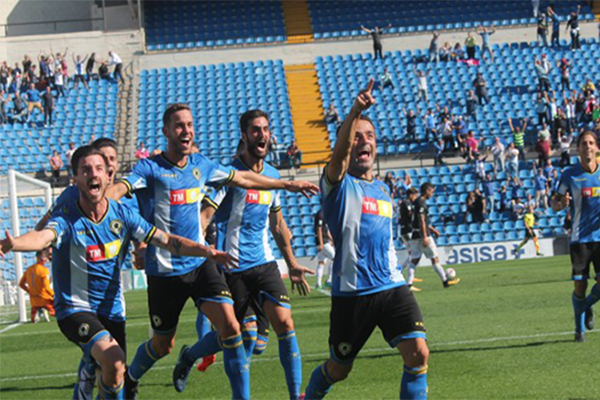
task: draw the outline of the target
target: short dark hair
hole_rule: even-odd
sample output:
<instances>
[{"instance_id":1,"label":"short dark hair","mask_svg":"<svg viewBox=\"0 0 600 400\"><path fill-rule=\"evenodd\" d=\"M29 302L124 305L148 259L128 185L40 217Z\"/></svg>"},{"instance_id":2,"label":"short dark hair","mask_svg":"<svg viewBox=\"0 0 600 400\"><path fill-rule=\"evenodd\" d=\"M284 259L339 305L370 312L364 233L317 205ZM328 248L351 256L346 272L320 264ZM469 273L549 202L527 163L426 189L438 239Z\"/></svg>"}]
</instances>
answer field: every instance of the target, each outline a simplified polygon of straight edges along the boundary
<instances>
[{"instance_id":1,"label":"short dark hair","mask_svg":"<svg viewBox=\"0 0 600 400\"><path fill-rule=\"evenodd\" d=\"M420 191L422 195L424 194L430 189L435 188L433 187L435 186L428 182L426 182L422 184L420 188Z\"/></svg>"},{"instance_id":2,"label":"short dark hair","mask_svg":"<svg viewBox=\"0 0 600 400\"><path fill-rule=\"evenodd\" d=\"M97 155L101 156L106 166L108 165L108 161L104 155L100 150L90 145L85 145L78 148L74 153L72 157L71 162L73 170L73 175L77 175L80 160L88 156Z\"/></svg>"},{"instance_id":3,"label":"short dark hair","mask_svg":"<svg viewBox=\"0 0 600 400\"><path fill-rule=\"evenodd\" d=\"M407 191L407 193L406 191L407 196L415 194L418 194L419 193L417 189L413 187L410 187Z\"/></svg>"},{"instance_id":4,"label":"short dark hair","mask_svg":"<svg viewBox=\"0 0 600 400\"><path fill-rule=\"evenodd\" d=\"M169 105L168 105L163 115L163 125L165 126L169 124L172 115L182 110L187 110L191 112L191 109L189 105L185 103L174 103Z\"/></svg>"},{"instance_id":5,"label":"short dark hair","mask_svg":"<svg viewBox=\"0 0 600 400\"><path fill-rule=\"evenodd\" d=\"M113 148L117 153L117 143L113 139L107 138L98 138L90 145L96 149L101 150L102 148L109 147Z\"/></svg>"},{"instance_id":6,"label":"short dark hair","mask_svg":"<svg viewBox=\"0 0 600 400\"><path fill-rule=\"evenodd\" d=\"M588 136L589 136L593 137L596 144L598 147L598 141L597 137L593 132L588 130L588 131L583 132L578 138L577 141L577 146L578 148L583 139L583 137Z\"/></svg>"},{"instance_id":7,"label":"short dark hair","mask_svg":"<svg viewBox=\"0 0 600 400\"><path fill-rule=\"evenodd\" d=\"M270 124L270 119L268 113L262 110L258 109L252 109L254 110L249 110L243 113L240 118L240 128L242 133L245 133L247 129L250 122L251 121L257 118L262 117L266 118Z\"/></svg>"}]
</instances>

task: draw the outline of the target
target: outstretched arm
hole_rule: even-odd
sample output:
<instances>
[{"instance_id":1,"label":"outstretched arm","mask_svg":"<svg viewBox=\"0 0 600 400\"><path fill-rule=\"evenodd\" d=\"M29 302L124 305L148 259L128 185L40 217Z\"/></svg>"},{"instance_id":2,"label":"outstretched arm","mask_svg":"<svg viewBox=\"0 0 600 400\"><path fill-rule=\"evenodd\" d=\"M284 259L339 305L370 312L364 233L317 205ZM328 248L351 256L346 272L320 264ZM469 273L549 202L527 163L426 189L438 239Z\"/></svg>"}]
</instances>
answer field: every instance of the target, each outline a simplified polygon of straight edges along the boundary
<instances>
[{"instance_id":1,"label":"outstretched arm","mask_svg":"<svg viewBox=\"0 0 600 400\"><path fill-rule=\"evenodd\" d=\"M226 185L230 187L240 187L245 189L274 190L281 189L292 192L299 192L308 197L318 193L318 186L307 181L287 181L270 178L250 171L236 171L231 181Z\"/></svg>"},{"instance_id":2,"label":"outstretched arm","mask_svg":"<svg viewBox=\"0 0 600 400\"><path fill-rule=\"evenodd\" d=\"M361 24L361 29L366 32L370 34L372 32L371 30L367 28L362 25Z\"/></svg>"},{"instance_id":3,"label":"outstretched arm","mask_svg":"<svg viewBox=\"0 0 600 400\"><path fill-rule=\"evenodd\" d=\"M28 252L39 251L49 247L56 236L54 231L50 229L45 229L40 231L31 231L25 234L15 238L6 229L6 238L0 241L0 258L11 251L18 252Z\"/></svg>"},{"instance_id":4,"label":"outstretched arm","mask_svg":"<svg viewBox=\"0 0 600 400\"><path fill-rule=\"evenodd\" d=\"M289 275L292 285L292 293L297 288L300 295L307 295L310 291L310 286L306 280L305 273L312 274L315 273L311 270L298 264L293 252L291 244L291 234L283 216L281 211L270 212L269 223L270 221L270 229L277 244L282 254L289 269Z\"/></svg>"},{"instance_id":5,"label":"outstretched arm","mask_svg":"<svg viewBox=\"0 0 600 400\"><path fill-rule=\"evenodd\" d=\"M344 177L349 165L351 148L355 138L356 130L356 126L363 111L366 110L374 104L375 100L371 93L374 85L374 79L371 78L366 89L362 90L357 97L344 122L342 123L331 158L326 170L328 182L333 185L339 183Z\"/></svg>"}]
</instances>

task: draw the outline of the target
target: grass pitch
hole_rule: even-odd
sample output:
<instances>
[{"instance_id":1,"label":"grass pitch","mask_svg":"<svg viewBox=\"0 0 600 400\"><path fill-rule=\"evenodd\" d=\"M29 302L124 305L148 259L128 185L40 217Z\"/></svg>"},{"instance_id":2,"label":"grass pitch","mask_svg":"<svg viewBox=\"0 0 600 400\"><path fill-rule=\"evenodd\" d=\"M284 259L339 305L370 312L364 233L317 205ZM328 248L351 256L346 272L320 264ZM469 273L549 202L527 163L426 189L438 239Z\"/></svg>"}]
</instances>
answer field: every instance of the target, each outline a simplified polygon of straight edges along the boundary
<instances>
[{"instance_id":1,"label":"grass pitch","mask_svg":"<svg viewBox=\"0 0 600 400\"><path fill-rule=\"evenodd\" d=\"M536 259L461 265L455 268L463 281L456 287L444 289L431 268L418 268L417 275L426 281L417 285L425 290L416 295L425 317L431 353L428 378L430 399L585 399L600 398L598 379L598 361L600 357L600 336L597 331L589 332L586 343L573 343L572 286L568 256ZM1 399L52 398L70 398L81 352L60 334L56 322L24 325L0 334L0 395ZM181 344L195 342L195 312L190 301L180 320L176 347L173 354L161 360L144 377L140 386L140 399L194 398L213 399L230 399L229 384L221 363L214 364L206 373L193 371L185 393L175 393L171 383L171 373ZM402 367L401 357L385 343L377 329L354 364L354 370L346 381L333 386L328 399L371 399L398 398ZM292 296L293 313L303 359L305 389L313 369L327 357L329 297L314 290L309 297ZM279 363L277 341L273 336L264 354L253 359L251 370L252 396L257 399L285 399L287 395L283 371ZM148 338L148 320L145 291L127 292L128 332L128 361L132 359L139 343Z\"/></svg>"}]
</instances>

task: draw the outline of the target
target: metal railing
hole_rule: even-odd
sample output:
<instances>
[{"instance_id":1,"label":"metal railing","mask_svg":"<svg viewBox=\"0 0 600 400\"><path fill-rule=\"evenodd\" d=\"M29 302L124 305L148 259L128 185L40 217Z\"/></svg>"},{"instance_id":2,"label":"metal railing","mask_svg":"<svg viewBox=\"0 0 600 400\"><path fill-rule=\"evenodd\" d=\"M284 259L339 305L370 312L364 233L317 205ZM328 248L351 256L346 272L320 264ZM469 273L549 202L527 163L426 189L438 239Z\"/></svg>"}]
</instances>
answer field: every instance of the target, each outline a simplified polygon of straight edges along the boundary
<instances>
[{"instance_id":1,"label":"metal railing","mask_svg":"<svg viewBox=\"0 0 600 400\"><path fill-rule=\"evenodd\" d=\"M64 26L66 27L69 24L89 22L93 24L95 22L104 22L104 18L87 18L85 19L77 19L65 20L47 21L25 22L18 23L0 24L0 29L4 29L4 36L8 37L10 34L10 28L14 27L35 26L44 26L52 27L52 32L43 32L46 33L62 33L62 30L59 31L59 27ZM89 30L92 30L93 25Z\"/></svg>"}]
</instances>

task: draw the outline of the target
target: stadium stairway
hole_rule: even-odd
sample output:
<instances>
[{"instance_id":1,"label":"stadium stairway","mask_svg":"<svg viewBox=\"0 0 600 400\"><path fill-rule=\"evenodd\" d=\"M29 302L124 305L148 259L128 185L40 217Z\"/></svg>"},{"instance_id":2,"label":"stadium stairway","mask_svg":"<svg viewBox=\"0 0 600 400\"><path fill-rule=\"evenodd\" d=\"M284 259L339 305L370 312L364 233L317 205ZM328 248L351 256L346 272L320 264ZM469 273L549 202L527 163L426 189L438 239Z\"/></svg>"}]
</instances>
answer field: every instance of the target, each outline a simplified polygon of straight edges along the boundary
<instances>
[{"instance_id":1,"label":"stadium stairway","mask_svg":"<svg viewBox=\"0 0 600 400\"><path fill-rule=\"evenodd\" d=\"M125 84L121 85L120 95L118 102L118 108L119 112L117 117L115 138L117 142L118 150L120 157L120 173L130 171L136 160L134 154L137 144L137 127L135 126L137 119L137 88L139 84L139 76L136 74L134 79L128 79Z\"/></svg>"},{"instance_id":2,"label":"stadium stairway","mask_svg":"<svg viewBox=\"0 0 600 400\"><path fill-rule=\"evenodd\" d=\"M600 2L596 1L593 2L592 11L596 17L596 19L600 21Z\"/></svg>"},{"instance_id":3,"label":"stadium stairway","mask_svg":"<svg viewBox=\"0 0 600 400\"><path fill-rule=\"evenodd\" d=\"M327 160L330 154L330 143L326 126L323 121L324 115L319 85L314 64L304 64L302 65L286 66L285 70L294 130L297 143L303 154L302 159L303 163L312 163Z\"/></svg>"},{"instance_id":4,"label":"stadium stairway","mask_svg":"<svg viewBox=\"0 0 600 400\"><path fill-rule=\"evenodd\" d=\"M309 43L313 41L313 34L312 21L309 12L308 4L306 0L289 0L285 1L282 1L282 7L285 25L285 29L287 38L287 43L291 44L304 43Z\"/></svg>"}]
</instances>

